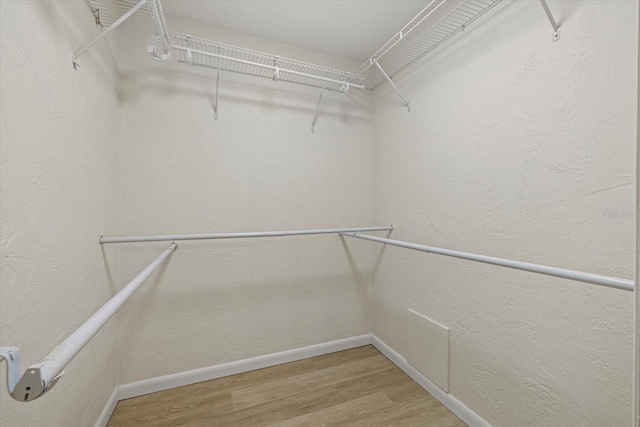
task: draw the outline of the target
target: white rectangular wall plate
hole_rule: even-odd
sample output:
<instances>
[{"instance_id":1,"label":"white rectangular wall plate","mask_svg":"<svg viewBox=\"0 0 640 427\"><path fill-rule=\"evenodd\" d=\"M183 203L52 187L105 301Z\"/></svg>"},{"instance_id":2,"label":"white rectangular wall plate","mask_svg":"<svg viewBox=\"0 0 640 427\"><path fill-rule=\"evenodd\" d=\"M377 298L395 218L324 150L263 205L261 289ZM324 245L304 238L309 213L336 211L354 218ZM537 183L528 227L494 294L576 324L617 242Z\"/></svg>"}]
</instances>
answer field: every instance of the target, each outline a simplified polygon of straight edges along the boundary
<instances>
[{"instance_id":1,"label":"white rectangular wall plate","mask_svg":"<svg viewBox=\"0 0 640 427\"><path fill-rule=\"evenodd\" d=\"M407 309L407 342L406 347L407 353L406 358L407 362L445 391L449 392L449 328L442 325L413 310Z\"/></svg>"}]
</instances>

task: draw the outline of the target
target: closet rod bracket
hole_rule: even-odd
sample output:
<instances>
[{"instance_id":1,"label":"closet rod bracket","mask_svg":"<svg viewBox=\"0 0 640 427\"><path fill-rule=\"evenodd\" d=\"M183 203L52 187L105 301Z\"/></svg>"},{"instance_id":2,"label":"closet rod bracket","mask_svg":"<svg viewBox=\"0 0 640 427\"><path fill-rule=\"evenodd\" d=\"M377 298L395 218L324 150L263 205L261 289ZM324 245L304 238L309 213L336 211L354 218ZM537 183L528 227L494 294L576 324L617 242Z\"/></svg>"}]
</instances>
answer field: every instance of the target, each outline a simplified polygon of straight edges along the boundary
<instances>
[{"instance_id":1,"label":"closet rod bracket","mask_svg":"<svg viewBox=\"0 0 640 427\"><path fill-rule=\"evenodd\" d=\"M553 34L552 41L554 42L559 40L560 38L560 28L551 11L547 4L546 0L540 0L542 6L548 18L553 29Z\"/></svg>"},{"instance_id":2,"label":"closet rod bracket","mask_svg":"<svg viewBox=\"0 0 640 427\"><path fill-rule=\"evenodd\" d=\"M151 13L151 18L156 32L151 38L148 44L148 52L154 60L162 62L168 59L171 55L171 44L168 32L159 0L148 0L149 9ZM156 52L156 48L158 44L162 44L162 52L159 56Z\"/></svg>"},{"instance_id":3,"label":"closet rod bracket","mask_svg":"<svg viewBox=\"0 0 640 427\"><path fill-rule=\"evenodd\" d=\"M9 392L13 397L13 391L21 376L20 369L20 352L19 348L11 346L0 347L0 362L6 361L7 365L7 387Z\"/></svg>"},{"instance_id":4,"label":"closet rod bracket","mask_svg":"<svg viewBox=\"0 0 640 427\"><path fill-rule=\"evenodd\" d=\"M3 360L7 362L7 389L12 398L20 402L28 402L39 398L54 387L65 372L63 371L59 372L51 381L47 382L42 373L43 363L31 365L22 376L20 372L20 352L19 348L11 346L0 347L0 362Z\"/></svg>"},{"instance_id":5,"label":"closet rod bracket","mask_svg":"<svg viewBox=\"0 0 640 427\"><path fill-rule=\"evenodd\" d=\"M154 34L150 39L147 45L147 51L152 58L157 61L161 62L167 60L171 55L169 45L164 37L160 34ZM156 53L157 47L162 41L163 46L162 53L158 54Z\"/></svg>"},{"instance_id":6,"label":"closet rod bracket","mask_svg":"<svg viewBox=\"0 0 640 427\"><path fill-rule=\"evenodd\" d=\"M393 88L398 94L407 108L407 111L410 112L411 110L410 104L406 99L387 73L385 71L376 59L372 58L372 61L377 67L385 78L390 84Z\"/></svg>"}]
</instances>

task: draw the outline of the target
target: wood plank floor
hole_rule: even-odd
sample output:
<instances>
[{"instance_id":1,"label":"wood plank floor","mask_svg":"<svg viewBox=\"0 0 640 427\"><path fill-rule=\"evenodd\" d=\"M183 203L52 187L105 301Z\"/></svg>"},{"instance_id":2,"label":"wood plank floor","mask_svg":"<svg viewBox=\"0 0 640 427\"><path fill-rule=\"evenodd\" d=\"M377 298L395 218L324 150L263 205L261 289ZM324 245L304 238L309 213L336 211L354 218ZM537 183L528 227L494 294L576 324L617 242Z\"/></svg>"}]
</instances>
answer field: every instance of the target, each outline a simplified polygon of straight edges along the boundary
<instances>
[{"instance_id":1,"label":"wood plank floor","mask_svg":"<svg viewBox=\"0 0 640 427\"><path fill-rule=\"evenodd\" d=\"M119 402L107 427L134 426L280 426L416 426L465 427L464 423L372 346L358 348L178 388L130 399Z\"/></svg>"}]
</instances>

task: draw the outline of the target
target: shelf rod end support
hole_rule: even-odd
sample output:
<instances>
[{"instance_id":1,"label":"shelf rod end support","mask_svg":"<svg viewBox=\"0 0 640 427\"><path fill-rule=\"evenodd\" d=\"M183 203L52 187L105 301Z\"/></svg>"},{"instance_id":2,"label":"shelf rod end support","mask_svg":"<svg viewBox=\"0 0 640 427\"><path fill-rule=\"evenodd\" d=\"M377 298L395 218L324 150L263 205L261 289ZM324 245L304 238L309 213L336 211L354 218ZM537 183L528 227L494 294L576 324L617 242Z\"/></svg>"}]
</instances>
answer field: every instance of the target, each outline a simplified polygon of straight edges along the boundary
<instances>
[{"instance_id":1,"label":"shelf rod end support","mask_svg":"<svg viewBox=\"0 0 640 427\"><path fill-rule=\"evenodd\" d=\"M411 110L410 104L406 99L392 80L380 65L376 59L372 59L374 64L375 64L383 75L393 88L398 94L407 108L407 111L410 112Z\"/></svg>"},{"instance_id":2,"label":"shelf rod end support","mask_svg":"<svg viewBox=\"0 0 640 427\"><path fill-rule=\"evenodd\" d=\"M560 31L560 27L554 17L546 1L547 0L540 0L542 6L548 18L553 29L553 34L552 41L554 42L559 40L561 35Z\"/></svg>"}]
</instances>

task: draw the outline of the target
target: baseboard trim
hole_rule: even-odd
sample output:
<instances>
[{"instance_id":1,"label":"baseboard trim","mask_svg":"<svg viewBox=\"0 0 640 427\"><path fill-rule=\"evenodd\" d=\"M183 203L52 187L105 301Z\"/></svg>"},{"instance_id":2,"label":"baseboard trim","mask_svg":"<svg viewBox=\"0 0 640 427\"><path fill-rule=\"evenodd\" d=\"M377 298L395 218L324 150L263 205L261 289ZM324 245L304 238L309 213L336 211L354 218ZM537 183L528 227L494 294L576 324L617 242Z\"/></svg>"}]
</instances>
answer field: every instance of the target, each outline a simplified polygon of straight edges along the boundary
<instances>
[{"instance_id":1,"label":"baseboard trim","mask_svg":"<svg viewBox=\"0 0 640 427\"><path fill-rule=\"evenodd\" d=\"M372 344L371 334L362 335L290 350L233 362L178 373L125 384L118 387L118 399L122 400L192 384L287 363L318 356Z\"/></svg>"},{"instance_id":2,"label":"baseboard trim","mask_svg":"<svg viewBox=\"0 0 640 427\"><path fill-rule=\"evenodd\" d=\"M107 424L119 400L119 387L116 386L114 390L108 400L102 412L95 423L95 427L106 427Z\"/></svg>"},{"instance_id":3,"label":"baseboard trim","mask_svg":"<svg viewBox=\"0 0 640 427\"><path fill-rule=\"evenodd\" d=\"M114 390L100 416L96 422L95 427L106 427L118 401L183 386L296 361L372 344L391 361L462 420L471 427L492 427L490 424L452 395L444 391L414 368L398 353L374 335L368 334L348 338L280 352L238 361L144 380L121 385Z\"/></svg>"},{"instance_id":4,"label":"baseboard trim","mask_svg":"<svg viewBox=\"0 0 640 427\"><path fill-rule=\"evenodd\" d=\"M452 395L444 391L414 368L398 353L374 335L371 335L371 342L377 349L421 386L455 414L463 421L471 427L492 427L490 424Z\"/></svg>"}]
</instances>

